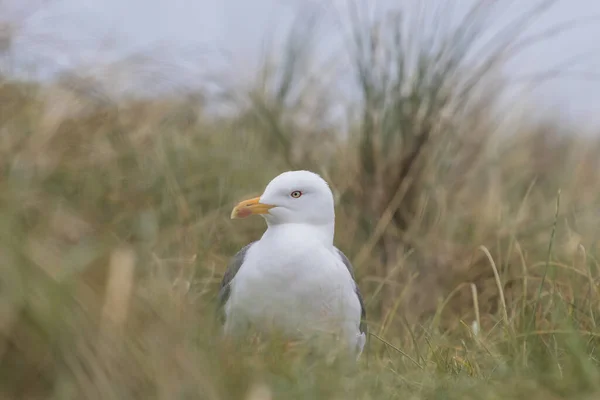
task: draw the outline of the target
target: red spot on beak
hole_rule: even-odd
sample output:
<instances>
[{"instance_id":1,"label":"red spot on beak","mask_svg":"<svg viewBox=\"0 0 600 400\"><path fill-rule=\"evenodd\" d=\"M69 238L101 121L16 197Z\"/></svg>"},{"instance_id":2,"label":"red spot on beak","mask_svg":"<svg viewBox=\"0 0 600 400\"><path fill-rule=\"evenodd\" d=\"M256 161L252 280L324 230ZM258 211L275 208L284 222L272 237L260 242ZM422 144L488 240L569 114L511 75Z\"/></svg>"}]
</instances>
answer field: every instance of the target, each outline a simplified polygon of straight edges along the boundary
<instances>
[{"instance_id":1,"label":"red spot on beak","mask_svg":"<svg viewBox=\"0 0 600 400\"><path fill-rule=\"evenodd\" d=\"M252 213L252 211L247 207L243 207L237 210L237 217L240 218L245 218L251 215Z\"/></svg>"}]
</instances>

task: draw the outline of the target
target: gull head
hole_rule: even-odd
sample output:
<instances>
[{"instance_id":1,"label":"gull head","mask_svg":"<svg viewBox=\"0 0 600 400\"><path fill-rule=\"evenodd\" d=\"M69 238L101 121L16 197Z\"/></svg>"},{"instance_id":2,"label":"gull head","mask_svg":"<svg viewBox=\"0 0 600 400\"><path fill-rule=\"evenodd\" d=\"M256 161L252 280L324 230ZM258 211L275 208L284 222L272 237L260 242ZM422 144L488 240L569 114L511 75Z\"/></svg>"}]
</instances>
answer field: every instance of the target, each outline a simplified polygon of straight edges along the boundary
<instances>
[{"instance_id":1,"label":"gull head","mask_svg":"<svg viewBox=\"0 0 600 400\"><path fill-rule=\"evenodd\" d=\"M243 201L236 205L231 214L231 219L244 218L254 215L262 215L269 225L292 224L333 225L335 216L333 196L328 184L318 175L312 172L300 170L284 172L273 179L267 186L261 196Z\"/></svg>"}]
</instances>

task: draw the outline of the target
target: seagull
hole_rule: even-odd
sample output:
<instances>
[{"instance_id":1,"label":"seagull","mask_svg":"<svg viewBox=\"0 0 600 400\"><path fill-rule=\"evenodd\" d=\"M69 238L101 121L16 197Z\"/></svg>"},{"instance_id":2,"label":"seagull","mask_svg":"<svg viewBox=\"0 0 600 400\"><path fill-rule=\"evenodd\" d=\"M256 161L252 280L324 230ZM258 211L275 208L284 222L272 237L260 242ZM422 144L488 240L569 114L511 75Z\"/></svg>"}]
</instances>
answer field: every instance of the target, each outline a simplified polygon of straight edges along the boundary
<instances>
[{"instance_id":1,"label":"seagull","mask_svg":"<svg viewBox=\"0 0 600 400\"><path fill-rule=\"evenodd\" d=\"M301 340L330 333L358 360L363 350L367 337L366 313L362 296L354 277L352 265L344 253L333 245L335 216L333 195L326 181L317 174L309 171L300 170L284 172L273 179L266 187L261 196L240 202L232 209L231 218L236 219L259 215L265 219L267 228L260 239L247 245L234 255L229 263L222 280L218 297L219 306L223 319L223 331L226 336L239 336L252 327L263 333L278 332L288 337Z\"/></svg>"}]
</instances>

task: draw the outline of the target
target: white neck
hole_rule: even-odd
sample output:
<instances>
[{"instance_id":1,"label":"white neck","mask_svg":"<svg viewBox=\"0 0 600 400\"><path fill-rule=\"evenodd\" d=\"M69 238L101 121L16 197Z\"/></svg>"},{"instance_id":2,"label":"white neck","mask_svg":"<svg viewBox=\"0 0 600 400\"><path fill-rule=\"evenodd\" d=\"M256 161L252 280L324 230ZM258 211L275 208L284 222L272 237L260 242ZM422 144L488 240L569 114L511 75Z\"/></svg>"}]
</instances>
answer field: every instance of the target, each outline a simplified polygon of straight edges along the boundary
<instances>
[{"instance_id":1,"label":"white neck","mask_svg":"<svg viewBox=\"0 0 600 400\"><path fill-rule=\"evenodd\" d=\"M306 237L312 240L316 240L328 247L333 247L334 231L335 227L334 223L323 225L315 225L299 223L271 224L267 223L268 228L263 235L263 238L267 239L271 238L275 238L281 235L288 235L292 233L297 236Z\"/></svg>"}]
</instances>

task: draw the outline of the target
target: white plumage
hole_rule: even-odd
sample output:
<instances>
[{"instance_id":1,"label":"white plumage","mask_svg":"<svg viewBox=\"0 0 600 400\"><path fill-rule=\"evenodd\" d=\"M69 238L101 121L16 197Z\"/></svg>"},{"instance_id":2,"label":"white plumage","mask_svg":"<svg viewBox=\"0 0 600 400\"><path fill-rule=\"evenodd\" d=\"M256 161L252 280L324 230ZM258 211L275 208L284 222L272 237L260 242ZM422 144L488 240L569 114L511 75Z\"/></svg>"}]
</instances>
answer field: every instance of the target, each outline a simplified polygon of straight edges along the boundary
<instances>
[{"instance_id":1,"label":"white plumage","mask_svg":"<svg viewBox=\"0 0 600 400\"><path fill-rule=\"evenodd\" d=\"M358 357L362 352L366 339L365 312L360 292L354 280L350 263L343 253L333 245L335 218L333 196L326 182L319 175L306 171L290 171L279 175L268 184L262 196L242 202L233 209L232 218L242 218L255 214L263 215L268 227L261 239L250 244L235 255L226 272L221 285L220 299L225 318L224 333L230 335L244 334L250 326L267 334L274 330L294 339L302 339L326 333L332 334L352 351Z\"/></svg>"}]
</instances>

